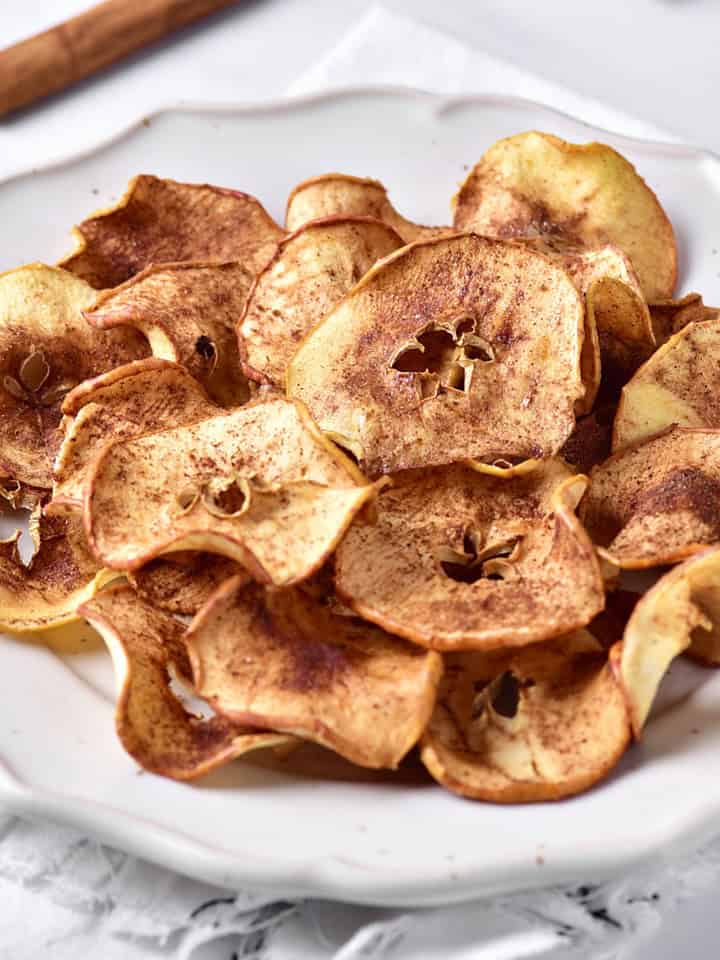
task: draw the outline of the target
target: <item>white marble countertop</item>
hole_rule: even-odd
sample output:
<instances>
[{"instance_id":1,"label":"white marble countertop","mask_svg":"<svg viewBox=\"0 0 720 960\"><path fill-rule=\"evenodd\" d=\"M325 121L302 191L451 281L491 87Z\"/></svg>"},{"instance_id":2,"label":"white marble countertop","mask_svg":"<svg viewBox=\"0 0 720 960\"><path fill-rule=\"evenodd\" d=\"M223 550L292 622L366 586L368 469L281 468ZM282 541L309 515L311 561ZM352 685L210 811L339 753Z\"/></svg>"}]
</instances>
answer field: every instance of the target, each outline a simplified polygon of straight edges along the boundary
<instances>
[{"instance_id":1,"label":"white marble countertop","mask_svg":"<svg viewBox=\"0 0 720 960\"><path fill-rule=\"evenodd\" d=\"M720 127L713 95L720 91L720 4L715 0L608 0L601 4L578 3L573 0L485 0L480 4L471 0L386 0L385 6L456 35L466 43L503 58L559 84L661 127L684 139L720 152ZM11 161L29 166L46 159L47 145L38 129L66 131L61 153L72 147L73 130L69 118L74 110L119 95L137 116L146 110L148 88L165 90L167 100L210 101L219 90L232 91L232 99L250 101L279 97L301 73L328 50L368 6L361 0L304 0L248 0L159 47L152 56L141 56L11 121L0 122L0 169ZM633 953L630 960L704 960L716 952L711 946L720 940L720 917L714 908L715 894L711 891L677 909L648 944ZM0 45L7 45L84 9L89 0L25 0L0 4ZM7 956L7 944L16 940L14 925L28 925L28 917L8 918L0 903L0 958ZM230 950L222 949L195 955L204 959L230 957Z\"/></svg>"}]
</instances>

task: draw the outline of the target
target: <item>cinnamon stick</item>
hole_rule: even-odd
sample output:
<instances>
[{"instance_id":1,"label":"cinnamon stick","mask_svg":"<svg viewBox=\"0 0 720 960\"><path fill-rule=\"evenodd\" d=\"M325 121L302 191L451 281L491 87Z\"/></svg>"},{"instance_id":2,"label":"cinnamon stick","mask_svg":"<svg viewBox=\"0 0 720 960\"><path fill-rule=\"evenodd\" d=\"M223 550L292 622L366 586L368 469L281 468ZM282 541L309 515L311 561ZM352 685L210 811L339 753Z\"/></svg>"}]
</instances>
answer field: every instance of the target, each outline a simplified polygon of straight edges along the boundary
<instances>
[{"instance_id":1,"label":"cinnamon stick","mask_svg":"<svg viewBox=\"0 0 720 960\"><path fill-rule=\"evenodd\" d=\"M238 0L108 0L77 16L0 52L0 117L68 87L172 32L233 3Z\"/></svg>"}]
</instances>

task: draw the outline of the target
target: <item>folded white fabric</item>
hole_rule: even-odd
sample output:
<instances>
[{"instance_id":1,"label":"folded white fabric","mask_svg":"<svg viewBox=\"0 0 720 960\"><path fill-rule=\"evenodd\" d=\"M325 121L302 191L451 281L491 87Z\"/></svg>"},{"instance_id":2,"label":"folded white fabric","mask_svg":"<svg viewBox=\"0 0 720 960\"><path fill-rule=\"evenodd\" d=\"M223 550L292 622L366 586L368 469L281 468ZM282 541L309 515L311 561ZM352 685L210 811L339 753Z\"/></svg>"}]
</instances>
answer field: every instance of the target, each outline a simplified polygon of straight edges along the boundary
<instances>
[{"instance_id":1,"label":"folded white fabric","mask_svg":"<svg viewBox=\"0 0 720 960\"><path fill-rule=\"evenodd\" d=\"M461 906L413 911L384 910L318 902L270 902L247 891L223 891L177 875L108 848L71 830L7 817L0 821L0 959L33 960L40 956L68 960L84 956L115 960L147 960L154 957L205 960L251 957L278 960L511 960L534 957L584 960L617 957L656 925L673 903L712 884L720 867L720 843L675 865L655 865L617 882L596 886L590 876L579 888L546 890L481 900ZM405 85L448 94L475 92L532 98L603 127L634 136L670 140L670 133L585 98L418 23L375 6L332 51L291 86L292 95L342 87Z\"/></svg>"}]
</instances>

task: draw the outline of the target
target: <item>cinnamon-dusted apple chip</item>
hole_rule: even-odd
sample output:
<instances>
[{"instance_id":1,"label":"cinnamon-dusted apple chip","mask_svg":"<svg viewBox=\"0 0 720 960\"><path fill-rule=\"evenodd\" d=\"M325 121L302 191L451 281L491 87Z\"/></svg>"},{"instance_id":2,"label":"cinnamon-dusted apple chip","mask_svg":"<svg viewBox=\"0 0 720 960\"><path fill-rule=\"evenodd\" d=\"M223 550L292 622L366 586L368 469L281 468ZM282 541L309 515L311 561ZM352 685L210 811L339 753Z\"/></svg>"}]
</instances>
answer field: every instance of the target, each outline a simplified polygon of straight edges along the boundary
<instances>
[{"instance_id":1,"label":"cinnamon-dusted apple chip","mask_svg":"<svg viewBox=\"0 0 720 960\"><path fill-rule=\"evenodd\" d=\"M690 323L673 336L651 356L623 388L613 428L613 447L615 451L655 434L673 423L689 427L720 427L720 323L714 319Z\"/></svg>"},{"instance_id":2,"label":"cinnamon-dusted apple chip","mask_svg":"<svg viewBox=\"0 0 720 960\"><path fill-rule=\"evenodd\" d=\"M189 425L114 443L99 454L89 476L85 504L85 522L91 547L104 564L112 569L135 570L164 553L192 549L222 554L245 566L256 578L282 587L302 579L321 566L359 510L374 496L377 488L364 480L350 460L324 438L301 405L276 397Z\"/></svg>"},{"instance_id":3,"label":"cinnamon-dusted apple chip","mask_svg":"<svg viewBox=\"0 0 720 960\"><path fill-rule=\"evenodd\" d=\"M149 355L148 343L134 330L98 332L81 315L94 299L96 293L86 283L64 270L39 264L32 264L0 275L0 420L4 424L0 445L0 473L25 486L49 489L52 482L51 471L53 456L59 442L60 405L66 393L81 381L128 361Z\"/></svg>"},{"instance_id":4,"label":"cinnamon-dusted apple chip","mask_svg":"<svg viewBox=\"0 0 720 960\"><path fill-rule=\"evenodd\" d=\"M714 547L687 560L666 573L637 603L625 629L619 663L619 675L626 694L633 731L638 737L647 718L658 687L672 660L686 650L697 659L712 665L720 664L720 548Z\"/></svg>"},{"instance_id":5,"label":"cinnamon-dusted apple chip","mask_svg":"<svg viewBox=\"0 0 720 960\"><path fill-rule=\"evenodd\" d=\"M293 738L261 730L244 728L220 716L205 719L188 712L170 687L168 668L174 665L174 652L182 646L185 629L183 624L140 600L128 586L121 586L104 591L82 605L78 611L102 636L112 656L119 691L115 719L116 731L125 750L143 769L178 780L194 779L231 760L255 750L287 744Z\"/></svg>"},{"instance_id":6,"label":"cinnamon-dusted apple chip","mask_svg":"<svg viewBox=\"0 0 720 960\"><path fill-rule=\"evenodd\" d=\"M455 228L504 238L541 237L552 243L571 244L588 250L612 243L630 258L647 301L672 297L677 273L677 252L672 226L655 195L629 162L609 146L600 143L572 144L552 135L529 131L498 141L484 155L468 176L455 199Z\"/></svg>"},{"instance_id":7,"label":"cinnamon-dusted apple chip","mask_svg":"<svg viewBox=\"0 0 720 960\"><path fill-rule=\"evenodd\" d=\"M386 189L380 181L337 173L329 173L305 180L295 187L288 198L286 214L286 226L289 231L294 231L310 221L331 216L356 217L368 217L384 221L396 231L405 243L445 235L452 232L451 227L428 227L411 222L396 211L388 197Z\"/></svg>"},{"instance_id":8,"label":"cinnamon-dusted apple chip","mask_svg":"<svg viewBox=\"0 0 720 960\"><path fill-rule=\"evenodd\" d=\"M391 632L425 646L441 650L489 649L521 645L552 637L588 623L604 604L603 581L593 547L573 512L587 485L587 477L573 476L561 460L546 461L533 472L510 479L487 476L462 465L395 474L392 484L378 495L376 524L352 526L336 552L336 584L339 596L363 616Z\"/></svg>"},{"instance_id":9,"label":"cinnamon-dusted apple chip","mask_svg":"<svg viewBox=\"0 0 720 960\"><path fill-rule=\"evenodd\" d=\"M720 308L705 306L701 293L690 293L680 298L656 301L649 304L649 310L657 344L663 344L674 334L678 333L691 322L710 320L720 320Z\"/></svg>"},{"instance_id":10,"label":"cinnamon-dusted apple chip","mask_svg":"<svg viewBox=\"0 0 720 960\"><path fill-rule=\"evenodd\" d=\"M233 721L283 731L320 743L359 765L376 768L394 768L417 741L432 712L442 665L439 654L423 651L355 618L337 615L300 589L273 591L235 577L220 588L191 624L186 638L196 688L218 713Z\"/></svg>"},{"instance_id":11,"label":"cinnamon-dusted apple chip","mask_svg":"<svg viewBox=\"0 0 720 960\"><path fill-rule=\"evenodd\" d=\"M22 561L18 550L19 530L7 540L0 541L0 629L16 633L40 631L78 619L75 609L117 574L98 570L98 566L87 550L81 522L77 519L65 520L40 516L38 510L35 520L31 519L31 531L34 535L36 552L27 566Z\"/></svg>"},{"instance_id":12,"label":"cinnamon-dusted apple chip","mask_svg":"<svg viewBox=\"0 0 720 960\"><path fill-rule=\"evenodd\" d=\"M82 383L66 396L62 408L66 421L64 437L54 464L53 498L47 510L54 514L74 512L82 509L85 481L90 466L102 447L110 442L181 425L193 423L221 413L220 408L211 402L200 385L181 365L154 358L146 358L120 367Z\"/></svg>"},{"instance_id":13,"label":"cinnamon-dusted apple chip","mask_svg":"<svg viewBox=\"0 0 720 960\"><path fill-rule=\"evenodd\" d=\"M584 335L584 304L567 273L543 255L519 246L472 235L458 235L406 246L374 267L323 321L313 329L293 359L288 370L288 394L304 401L323 430L354 453L370 475L470 459L489 464L552 456L560 449L575 425L574 405L586 393L580 364Z\"/></svg>"},{"instance_id":14,"label":"cinnamon-dusted apple chip","mask_svg":"<svg viewBox=\"0 0 720 960\"><path fill-rule=\"evenodd\" d=\"M186 184L149 175L138 175L131 180L125 193L115 206L99 211L72 230L77 248L59 264L100 290L119 285L152 264L162 264L183 261L239 261L253 273L264 265L284 233L255 198L239 191L202 184Z\"/></svg>"},{"instance_id":15,"label":"cinnamon-dusted apple chip","mask_svg":"<svg viewBox=\"0 0 720 960\"><path fill-rule=\"evenodd\" d=\"M624 569L638 569L677 562L720 540L720 431L672 427L662 433L620 451L592 471L590 489L581 507L580 516L593 540L613 563Z\"/></svg>"},{"instance_id":16,"label":"cinnamon-dusted apple chip","mask_svg":"<svg viewBox=\"0 0 720 960\"><path fill-rule=\"evenodd\" d=\"M235 326L242 312L254 275L243 263L175 263L148 267L120 286L100 294L92 307L84 313L89 322L101 329L129 325L141 331L150 343L154 356L182 364L201 383L216 402L225 406L235 406L247 401L249 393L247 383L241 368L235 331Z\"/></svg>"},{"instance_id":17,"label":"cinnamon-dusted apple chip","mask_svg":"<svg viewBox=\"0 0 720 960\"><path fill-rule=\"evenodd\" d=\"M128 574L128 579L140 597L157 608L172 613L183 615L195 615L220 585L240 570L237 563L225 557L201 552L191 551L186 554L176 553L153 561L136 571Z\"/></svg>"},{"instance_id":18,"label":"cinnamon-dusted apple chip","mask_svg":"<svg viewBox=\"0 0 720 960\"><path fill-rule=\"evenodd\" d=\"M334 217L306 224L280 243L271 261L257 277L238 327L238 338L246 372L252 379L284 389L287 365L307 332L328 313L377 261L402 246L403 242L394 229L381 221L367 218Z\"/></svg>"},{"instance_id":19,"label":"cinnamon-dusted apple chip","mask_svg":"<svg viewBox=\"0 0 720 960\"><path fill-rule=\"evenodd\" d=\"M585 630L510 654L458 653L447 655L436 708L421 741L421 759L434 778L446 788L471 798L498 803L514 803L556 800L586 790L610 772L629 744L630 730L623 693L600 643Z\"/></svg>"}]
</instances>

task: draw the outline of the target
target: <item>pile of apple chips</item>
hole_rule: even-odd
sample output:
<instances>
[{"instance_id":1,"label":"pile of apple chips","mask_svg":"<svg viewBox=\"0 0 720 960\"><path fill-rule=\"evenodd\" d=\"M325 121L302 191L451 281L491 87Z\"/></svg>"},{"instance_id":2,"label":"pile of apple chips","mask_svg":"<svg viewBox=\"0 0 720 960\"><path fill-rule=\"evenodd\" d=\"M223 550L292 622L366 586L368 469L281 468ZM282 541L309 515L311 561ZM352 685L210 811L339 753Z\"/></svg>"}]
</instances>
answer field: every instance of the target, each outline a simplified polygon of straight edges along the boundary
<instances>
[{"instance_id":1,"label":"pile of apple chips","mask_svg":"<svg viewBox=\"0 0 720 960\"><path fill-rule=\"evenodd\" d=\"M115 727L125 749L145 770L187 780L251 751L272 747L279 763L299 742L311 740L361 767L395 769L414 748L432 777L457 794L498 803L555 799L585 790L608 773L641 731L667 665L682 652L710 665L720 660L720 314L694 292L676 300L677 253L673 229L657 198L628 161L606 145L573 145L550 135L529 132L498 142L476 163L454 199L454 226L419 227L396 212L380 182L334 173L303 182L291 192L282 229L251 195L139 175L117 205L75 228L76 250L58 266L27 265L0 276L0 492L8 509L28 511L35 556L20 560L17 534L0 545L0 629L30 634L82 617L103 635L119 680ZM622 571L673 565L642 598L620 589Z\"/></svg>"}]
</instances>

